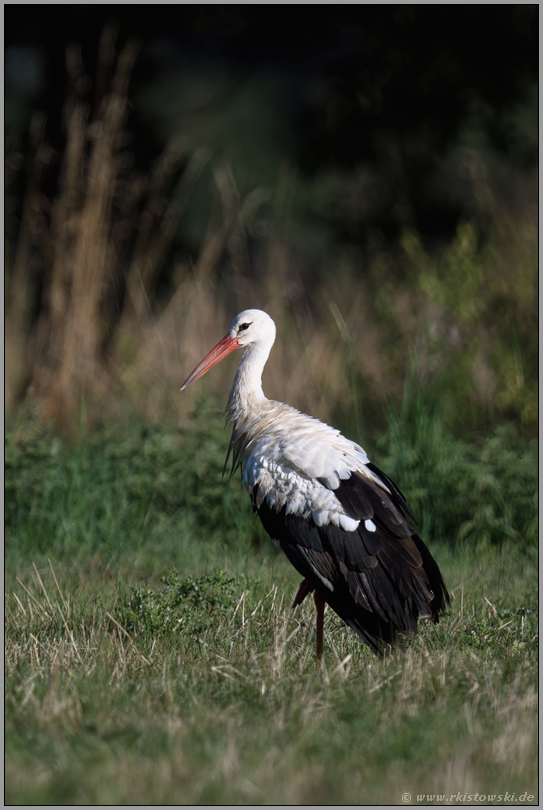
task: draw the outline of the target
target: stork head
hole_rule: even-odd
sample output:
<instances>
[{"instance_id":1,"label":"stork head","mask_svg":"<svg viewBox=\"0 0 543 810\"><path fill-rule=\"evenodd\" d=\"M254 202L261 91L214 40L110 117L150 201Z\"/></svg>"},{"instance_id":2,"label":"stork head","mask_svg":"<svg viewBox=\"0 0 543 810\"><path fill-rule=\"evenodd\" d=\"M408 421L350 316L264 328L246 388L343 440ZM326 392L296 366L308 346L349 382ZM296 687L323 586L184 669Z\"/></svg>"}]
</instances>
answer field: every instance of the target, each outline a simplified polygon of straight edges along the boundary
<instances>
[{"instance_id":1,"label":"stork head","mask_svg":"<svg viewBox=\"0 0 543 810\"><path fill-rule=\"evenodd\" d=\"M264 311L256 309L249 309L243 311L235 317L226 336L220 341L198 365L189 376L181 388L183 390L208 371L225 357L237 348L244 347L247 351L250 347L261 348L267 357L275 339L276 331L275 323Z\"/></svg>"},{"instance_id":2,"label":"stork head","mask_svg":"<svg viewBox=\"0 0 543 810\"><path fill-rule=\"evenodd\" d=\"M275 323L267 313L261 310L255 309L249 309L242 312L235 317L230 327L228 335L231 339L237 340L237 346L244 347L250 344L260 342L272 345L275 338L276 330Z\"/></svg>"}]
</instances>

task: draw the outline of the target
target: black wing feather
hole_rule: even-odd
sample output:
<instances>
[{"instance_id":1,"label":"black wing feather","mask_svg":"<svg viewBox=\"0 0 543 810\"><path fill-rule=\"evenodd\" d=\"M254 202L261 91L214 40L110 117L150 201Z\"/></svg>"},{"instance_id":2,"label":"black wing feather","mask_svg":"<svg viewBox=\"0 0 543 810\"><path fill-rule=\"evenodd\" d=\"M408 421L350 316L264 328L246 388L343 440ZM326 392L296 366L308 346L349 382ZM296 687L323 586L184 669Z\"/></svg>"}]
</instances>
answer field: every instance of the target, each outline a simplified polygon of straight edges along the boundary
<instances>
[{"instance_id":1,"label":"black wing feather","mask_svg":"<svg viewBox=\"0 0 543 810\"><path fill-rule=\"evenodd\" d=\"M404 513L414 517L403 495L388 477L372 464L367 466L388 489L388 493L376 482L356 470L333 491L349 516L360 521L358 529L351 533L333 525L317 526L312 519L286 513L285 506L278 513L265 501L256 509L256 487L252 494L253 504L268 534L279 542L289 560L310 585L303 594L315 590L345 622L357 632L374 652L381 653L394 642L399 632L411 636L417 631L418 617L432 618L437 623L440 612L449 600L440 570L428 549L408 521ZM370 518L377 529L370 532L364 524Z\"/></svg>"},{"instance_id":2,"label":"black wing feather","mask_svg":"<svg viewBox=\"0 0 543 810\"><path fill-rule=\"evenodd\" d=\"M412 518L417 525L418 524L405 498L402 493L393 481L382 471L372 463L368 462L366 466L371 471L388 487L391 492L397 499L401 508Z\"/></svg>"}]
</instances>

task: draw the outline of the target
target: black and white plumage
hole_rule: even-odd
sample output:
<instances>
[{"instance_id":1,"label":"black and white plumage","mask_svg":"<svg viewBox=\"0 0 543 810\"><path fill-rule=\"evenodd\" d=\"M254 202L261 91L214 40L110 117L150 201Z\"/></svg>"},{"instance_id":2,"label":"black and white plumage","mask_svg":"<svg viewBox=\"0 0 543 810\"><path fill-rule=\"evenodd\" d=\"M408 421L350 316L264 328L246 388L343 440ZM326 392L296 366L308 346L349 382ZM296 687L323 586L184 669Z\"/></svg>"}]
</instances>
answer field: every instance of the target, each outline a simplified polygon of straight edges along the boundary
<instances>
[{"instance_id":1,"label":"black and white plumage","mask_svg":"<svg viewBox=\"0 0 543 810\"><path fill-rule=\"evenodd\" d=\"M183 385L183 390L236 348L245 348L227 406L227 418L234 426L229 450L235 466L242 467L242 480L250 494L253 506L269 535L304 578L294 599L293 608L313 591L317 610L317 656L322 656L324 606L326 602L378 654L393 644L399 632L411 637L416 631L419 617L436 621L449 598L438 565L406 517L415 518L397 486L370 461L363 449L331 427L282 403L266 399L260 380L276 335L275 323L265 312L253 309L242 312L233 321L228 333L195 369Z\"/></svg>"}]
</instances>

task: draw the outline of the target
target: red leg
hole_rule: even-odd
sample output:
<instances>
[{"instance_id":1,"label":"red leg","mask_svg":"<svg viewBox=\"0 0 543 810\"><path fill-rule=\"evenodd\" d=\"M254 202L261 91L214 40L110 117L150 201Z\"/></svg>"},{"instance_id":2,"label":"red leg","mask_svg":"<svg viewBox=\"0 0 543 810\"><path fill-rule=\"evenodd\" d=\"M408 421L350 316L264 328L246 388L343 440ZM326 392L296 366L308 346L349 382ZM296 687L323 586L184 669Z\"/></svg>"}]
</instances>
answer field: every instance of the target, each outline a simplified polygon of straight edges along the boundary
<instances>
[{"instance_id":1,"label":"red leg","mask_svg":"<svg viewBox=\"0 0 543 810\"><path fill-rule=\"evenodd\" d=\"M319 665L321 664L323 645L323 627L324 619L325 601L315 590L314 595L314 600L317 612L317 658Z\"/></svg>"},{"instance_id":2,"label":"red leg","mask_svg":"<svg viewBox=\"0 0 543 810\"><path fill-rule=\"evenodd\" d=\"M293 610L297 605L302 603L306 597L313 589L307 579L303 579L299 586L292 605Z\"/></svg>"}]
</instances>

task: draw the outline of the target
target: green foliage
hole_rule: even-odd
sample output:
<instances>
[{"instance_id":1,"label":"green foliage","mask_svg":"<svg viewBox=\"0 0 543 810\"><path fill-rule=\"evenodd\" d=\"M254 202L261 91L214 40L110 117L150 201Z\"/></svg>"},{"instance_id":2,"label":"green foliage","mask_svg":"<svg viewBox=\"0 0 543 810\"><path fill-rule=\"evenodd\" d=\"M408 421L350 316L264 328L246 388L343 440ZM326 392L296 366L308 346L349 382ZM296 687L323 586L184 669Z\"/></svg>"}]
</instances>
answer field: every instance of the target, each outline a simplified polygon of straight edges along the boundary
<instances>
[{"instance_id":1,"label":"green foliage","mask_svg":"<svg viewBox=\"0 0 543 810\"><path fill-rule=\"evenodd\" d=\"M515 425L503 425L488 436L473 435L470 441L455 439L444 423L441 414L443 388L421 384L413 367L406 381L403 403L399 412L390 404L388 431L378 444L379 463L386 472L403 490L427 538L457 544L466 541L471 545L486 546L512 542L518 547L536 546L538 541L538 449L536 441L524 438Z\"/></svg>"},{"instance_id":2,"label":"green foliage","mask_svg":"<svg viewBox=\"0 0 543 810\"><path fill-rule=\"evenodd\" d=\"M148 587L132 589L132 596L125 602L120 604L117 610L120 622L131 635L151 637L180 634L188 636L217 630L231 611L234 604L244 597L248 589L246 578L242 576L230 577L222 570L214 574L194 578L190 576L180 582L178 573L175 569L168 577L162 577L163 588L157 592Z\"/></svg>"},{"instance_id":3,"label":"green foliage","mask_svg":"<svg viewBox=\"0 0 543 810\"><path fill-rule=\"evenodd\" d=\"M33 561L57 560L85 562L91 558L113 571L130 559L133 572L143 576L168 574L174 564L183 575L216 567L218 553L223 567L233 548L245 549L248 567L258 547L268 560L276 557L251 509L248 497L235 480L228 482L222 475L229 434L220 418L203 403L196 415L190 431L128 423L123 426L104 426L72 448L64 443L47 428L29 417L7 432L5 447L5 503L6 559L8 570L19 571ZM513 425L504 425L488 436L473 435L469 440L455 439L441 420L441 390L417 383L414 373L407 379L401 411L390 405L388 429L372 458L403 489L429 543L441 540L455 545L464 542L483 547L511 542L521 549L538 544L537 486L538 478L537 443L522 436Z\"/></svg>"},{"instance_id":4,"label":"green foliage","mask_svg":"<svg viewBox=\"0 0 543 810\"><path fill-rule=\"evenodd\" d=\"M528 652L534 639L538 633L538 621L537 608L521 607L518 611L507 608L498 612L495 607L491 605L494 614L481 617L472 616L460 630L460 636L455 642L458 647L468 647L475 650L483 651L491 657L496 658L505 658L515 654L522 656Z\"/></svg>"},{"instance_id":5,"label":"green foliage","mask_svg":"<svg viewBox=\"0 0 543 810\"><path fill-rule=\"evenodd\" d=\"M538 420L538 345L535 339L538 332L538 307L537 303L538 263L534 245L535 233L523 224L515 225L506 212L498 206L486 182L480 182L479 194L485 198L487 207L476 220L462 223L458 228L456 237L435 257L425 251L418 236L412 232L404 233L402 245L417 297L426 302L425 321L427 351L447 370L448 382L445 404L449 421L457 427L477 423L486 410L486 423L519 418L525 429L535 434ZM490 216L490 224L485 227L481 220Z\"/></svg>"},{"instance_id":6,"label":"green foliage","mask_svg":"<svg viewBox=\"0 0 543 810\"><path fill-rule=\"evenodd\" d=\"M45 427L31 421L26 425L21 424L6 435L6 554L16 569L23 560L56 559L85 561L96 555L108 566L116 566L131 555L133 564L147 575L155 570L156 560L169 553L169 563L163 574L175 563L180 571L201 569L211 562L218 551L237 544L254 545L264 536L252 515L249 500L235 481L221 480L228 440L222 417L209 416L204 404L197 415L191 430L180 431L167 427L146 427L140 424L103 427L74 447L66 445Z\"/></svg>"}]
</instances>

